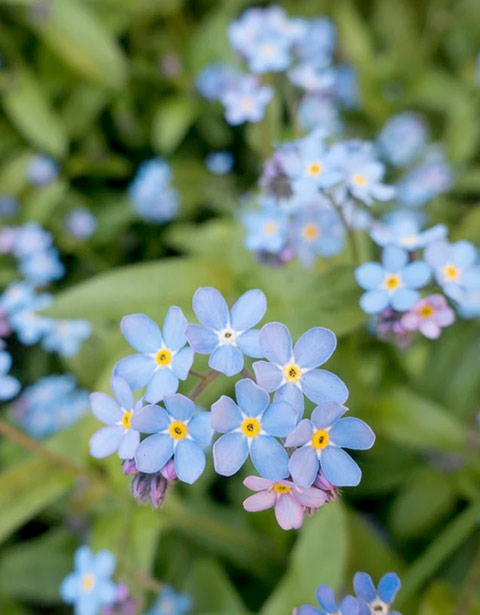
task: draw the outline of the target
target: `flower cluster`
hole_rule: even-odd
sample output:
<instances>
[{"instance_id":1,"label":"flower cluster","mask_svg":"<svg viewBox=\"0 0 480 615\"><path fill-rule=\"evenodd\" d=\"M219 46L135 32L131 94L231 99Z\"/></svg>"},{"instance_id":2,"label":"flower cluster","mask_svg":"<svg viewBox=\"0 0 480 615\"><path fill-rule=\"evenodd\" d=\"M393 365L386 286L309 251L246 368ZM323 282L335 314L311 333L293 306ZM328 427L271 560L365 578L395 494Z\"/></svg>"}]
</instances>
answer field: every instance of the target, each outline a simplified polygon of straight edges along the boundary
<instances>
[{"instance_id":1,"label":"flower cluster","mask_svg":"<svg viewBox=\"0 0 480 615\"><path fill-rule=\"evenodd\" d=\"M134 178L129 187L128 192L135 211L145 221L156 224L162 224L171 220L177 216L179 208L179 193L171 186L172 174L169 164L163 158L154 158L141 163Z\"/></svg>"},{"instance_id":2,"label":"flower cluster","mask_svg":"<svg viewBox=\"0 0 480 615\"><path fill-rule=\"evenodd\" d=\"M169 309L162 328L143 313L124 316L121 331L137 353L121 359L114 368L111 384L115 399L103 393L92 393L91 404L95 416L107 425L94 434L90 441L91 455L104 458L117 450L125 473L134 475L131 490L138 501L151 501L155 507L162 503L168 486L175 479L191 484L199 478L206 465L205 448L209 446L214 433L220 434L212 447L215 471L224 477L236 474L249 458L260 476L250 476L245 481L246 486L257 492L244 502L245 509L252 511L274 507L278 522L285 529L300 528L305 513L310 513L338 496L337 487L357 486L361 478L360 468L344 449L365 450L373 445L375 437L371 429L358 418L344 416L348 390L338 376L320 367L330 358L336 347L336 336L328 329L315 327L304 333L294 345L286 325L274 322L265 324L260 330L254 327L264 318L267 307L265 295L259 290L248 290L230 309L219 290L208 287L198 289L193 298L193 310L200 324L189 323L178 306ZM230 376L242 375L235 385L235 400L223 394L206 412L196 407L197 387L201 390L220 373ZM209 355L210 373L195 373L201 380L188 397L178 392L179 384L189 376L195 353ZM316 405L310 418L303 418L305 397ZM252 364L256 380L245 367L245 356L259 359ZM132 392L141 389L142 393L136 403Z\"/></svg>"},{"instance_id":3,"label":"flower cluster","mask_svg":"<svg viewBox=\"0 0 480 615\"><path fill-rule=\"evenodd\" d=\"M396 573L388 573L383 576L376 589L370 576L363 572L357 572L354 577L353 583L356 597L349 595L344 598L340 605L338 605L333 592L327 585L320 585L317 590L317 598L320 608L304 605L293 611L293 615L402 615L397 611L392 611L391 606L400 587L400 581Z\"/></svg>"}]
</instances>

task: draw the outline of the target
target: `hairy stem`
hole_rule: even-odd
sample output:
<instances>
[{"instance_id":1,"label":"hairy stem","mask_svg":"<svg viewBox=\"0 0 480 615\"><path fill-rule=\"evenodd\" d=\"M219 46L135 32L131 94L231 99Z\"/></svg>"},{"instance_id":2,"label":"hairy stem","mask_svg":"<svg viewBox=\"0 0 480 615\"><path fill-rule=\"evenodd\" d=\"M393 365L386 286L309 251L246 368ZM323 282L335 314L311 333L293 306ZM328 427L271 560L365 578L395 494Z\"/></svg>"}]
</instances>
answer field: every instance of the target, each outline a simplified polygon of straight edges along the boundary
<instances>
[{"instance_id":1,"label":"hairy stem","mask_svg":"<svg viewBox=\"0 0 480 615\"><path fill-rule=\"evenodd\" d=\"M192 401L196 401L196 400L203 392L209 385L209 384L219 376L219 372L212 369L205 374L201 376L201 380L195 385L188 395L188 396Z\"/></svg>"}]
</instances>

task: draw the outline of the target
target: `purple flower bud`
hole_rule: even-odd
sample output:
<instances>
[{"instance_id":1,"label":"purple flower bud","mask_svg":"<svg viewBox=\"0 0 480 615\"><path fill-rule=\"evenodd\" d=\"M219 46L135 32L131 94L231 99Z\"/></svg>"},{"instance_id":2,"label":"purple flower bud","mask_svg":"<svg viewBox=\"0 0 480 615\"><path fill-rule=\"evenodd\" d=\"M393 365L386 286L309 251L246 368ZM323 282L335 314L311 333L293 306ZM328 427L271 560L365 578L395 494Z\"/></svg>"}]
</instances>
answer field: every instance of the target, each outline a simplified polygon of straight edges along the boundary
<instances>
[{"instance_id":1,"label":"purple flower bud","mask_svg":"<svg viewBox=\"0 0 480 615\"><path fill-rule=\"evenodd\" d=\"M138 473L133 479L131 485L131 490L132 494L138 503L142 504L147 502L150 498L150 479L148 475L142 473Z\"/></svg>"},{"instance_id":2,"label":"purple flower bud","mask_svg":"<svg viewBox=\"0 0 480 615\"><path fill-rule=\"evenodd\" d=\"M139 472L136 467L135 459L127 459L123 461L122 465L122 469L125 475L127 475L138 474Z\"/></svg>"},{"instance_id":3,"label":"purple flower bud","mask_svg":"<svg viewBox=\"0 0 480 615\"><path fill-rule=\"evenodd\" d=\"M150 500L153 507L157 508L161 507L165 499L168 482L160 473L155 473L157 474L151 475L150 482Z\"/></svg>"},{"instance_id":4,"label":"purple flower bud","mask_svg":"<svg viewBox=\"0 0 480 615\"><path fill-rule=\"evenodd\" d=\"M339 492L337 488L325 477L321 470L320 470L314 482L314 486L316 487L325 493L327 497L327 501L330 502L336 500L339 496Z\"/></svg>"},{"instance_id":5,"label":"purple flower bud","mask_svg":"<svg viewBox=\"0 0 480 615\"><path fill-rule=\"evenodd\" d=\"M169 481L174 480L178 477L175 470L174 461L172 457L165 465L160 471L163 477Z\"/></svg>"}]
</instances>

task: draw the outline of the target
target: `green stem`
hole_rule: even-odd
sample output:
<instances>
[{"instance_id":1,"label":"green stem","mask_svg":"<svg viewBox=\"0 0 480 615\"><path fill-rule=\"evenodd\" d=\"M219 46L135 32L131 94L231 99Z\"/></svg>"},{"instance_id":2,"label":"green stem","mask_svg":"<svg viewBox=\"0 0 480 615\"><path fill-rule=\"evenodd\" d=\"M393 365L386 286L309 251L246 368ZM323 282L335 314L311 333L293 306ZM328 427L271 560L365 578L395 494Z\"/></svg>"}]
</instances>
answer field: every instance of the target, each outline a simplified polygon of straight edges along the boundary
<instances>
[{"instance_id":1,"label":"green stem","mask_svg":"<svg viewBox=\"0 0 480 615\"><path fill-rule=\"evenodd\" d=\"M212 369L204 375L199 377L203 378L193 387L188 396L192 401L196 401L196 400L209 385L209 384L219 376L219 372L216 371Z\"/></svg>"},{"instance_id":2,"label":"green stem","mask_svg":"<svg viewBox=\"0 0 480 615\"><path fill-rule=\"evenodd\" d=\"M338 205L331 195L326 191L322 194L324 194L337 212L340 218L346 233L349 240L352 256L353 261L356 267L361 264L360 259L360 254L357 242L357 236L354 229L347 223L344 213L340 205Z\"/></svg>"}]
</instances>

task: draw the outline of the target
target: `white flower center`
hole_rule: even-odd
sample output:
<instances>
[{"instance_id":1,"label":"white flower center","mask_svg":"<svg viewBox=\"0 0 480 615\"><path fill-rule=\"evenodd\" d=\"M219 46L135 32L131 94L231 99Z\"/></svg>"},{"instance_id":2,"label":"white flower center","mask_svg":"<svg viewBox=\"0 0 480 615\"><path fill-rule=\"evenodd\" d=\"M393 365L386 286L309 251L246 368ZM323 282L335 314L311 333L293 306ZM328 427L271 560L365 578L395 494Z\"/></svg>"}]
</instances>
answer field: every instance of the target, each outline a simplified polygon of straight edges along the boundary
<instances>
[{"instance_id":1,"label":"white flower center","mask_svg":"<svg viewBox=\"0 0 480 615\"><path fill-rule=\"evenodd\" d=\"M237 340L237 335L236 331L230 328L226 328L218 333L219 342L223 345L235 345Z\"/></svg>"}]
</instances>

